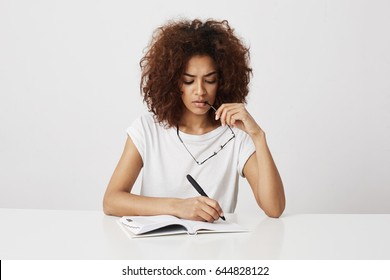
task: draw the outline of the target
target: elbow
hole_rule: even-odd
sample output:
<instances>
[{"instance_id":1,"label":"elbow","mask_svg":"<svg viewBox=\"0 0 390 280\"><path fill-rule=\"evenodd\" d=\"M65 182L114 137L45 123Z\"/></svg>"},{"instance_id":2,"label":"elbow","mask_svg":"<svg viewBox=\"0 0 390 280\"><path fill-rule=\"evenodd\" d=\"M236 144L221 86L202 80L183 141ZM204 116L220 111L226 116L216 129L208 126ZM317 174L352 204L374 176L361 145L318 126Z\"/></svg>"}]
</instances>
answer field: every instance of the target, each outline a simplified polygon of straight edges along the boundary
<instances>
[{"instance_id":1,"label":"elbow","mask_svg":"<svg viewBox=\"0 0 390 280\"><path fill-rule=\"evenodd\" d=\"M105 215L111 216L112 214L112 213L108 207L104 205L103 206L103 211Z\"/></svg>"},{"instance_id":2,"label":"elbow","mask_svg":"<svg viewBox=\"0 0 390 280\"><path fill-rule=\"evenodd\" d=\"M285 209L285 203L281 203L280 205L275 205L274 207L267 209L263 209L266 215L271 218L279 218L283 213Z\"/></svg>"},{"instance_id":3,"label":"elbow","mask_svg":"<svg viewBox=\"0 0 390 280\"><path fill-rule=\"evenodd\" d=\"M265 211L265 213L268 217L273 218L278 218L282 215L283 211Z\"/></svg>"},{"instance_id":4,"label":"elbow","mask_svg":"<svg viewBox=\"0 0 390 280\"><path fill-rule=\"evenodd\" d=\"M104 214L109 215L109 216L113 215L113 209L111 205L112 204L110 199L108 195L105 195L103 201L103 210Z\"/></svg>"},{"instance_id":5,"label":"elbow","mask_svg":"<svg viewBox=\"0 0 390 280\"><path fill-rule=\"evenodd\" d=\"M259 199L257 199L258 204L260 207L268 217L275 218L279 218L283 213L285 209L286 204L286 200L283 192L282 194L275 198L262 201Z\"/></svg>"}]
</instances>

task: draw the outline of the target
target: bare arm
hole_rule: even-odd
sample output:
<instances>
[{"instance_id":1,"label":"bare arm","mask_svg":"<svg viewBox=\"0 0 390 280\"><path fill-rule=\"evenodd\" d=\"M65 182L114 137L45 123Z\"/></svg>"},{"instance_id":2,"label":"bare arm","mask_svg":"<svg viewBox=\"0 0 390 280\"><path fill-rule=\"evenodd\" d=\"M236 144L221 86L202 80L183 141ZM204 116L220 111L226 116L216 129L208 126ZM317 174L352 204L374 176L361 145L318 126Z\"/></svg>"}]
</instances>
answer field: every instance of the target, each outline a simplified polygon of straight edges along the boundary
<instances>
[{"instance_id":1,"label":"bare arm","mask_svg":"<svg viewBox=\"0 0 390 280\"><path fill-rule=\"evenodd\" d=\"M235 126L244 131L250 136L255 146L256 152L250 156L244 167L243 172L251 187L259 207L270 217L279 217L283 212L285 208L285 195L282 181L269 149L266 140L265 134L260 127L245 108L243 104L239 103L237 104L223 104L216 112L217 117L220 118L223 125L227 124Z\"/></svg>"},{"instance_id":2,"label":"bare arm","mask_svg":"<svg viewBox=\"0 0 390 280\"><path fill-rule=\"evenodd\" d=\"M143 165L142 159L136 147L129 136L128 136L123 153L108 185L103 200L103 209L105 214L118 216L137 215L157 215L164 214L173 215L182 218L195 220L212 221L217 220L223 213L219 205L216 201L206 197L197 197L185 199L171 198L162 198L141 196L130 193Z\"/></svg>"},{"instance_id":3,"label":"bare arm","mask_svg":"<svg viewBox=\"0 0 390 280\"><path fill-rule=\"evenodd\" d=\"M282 214L285 208L285 196L282 181L266 142L265 134L262 131L260 134L252 137L253 142L255 143L256 151L248 160L244 167L243 172L249 183L253 191L255 197L258 204L268 216L276 218Z\"/></svg>"}]
</instances>

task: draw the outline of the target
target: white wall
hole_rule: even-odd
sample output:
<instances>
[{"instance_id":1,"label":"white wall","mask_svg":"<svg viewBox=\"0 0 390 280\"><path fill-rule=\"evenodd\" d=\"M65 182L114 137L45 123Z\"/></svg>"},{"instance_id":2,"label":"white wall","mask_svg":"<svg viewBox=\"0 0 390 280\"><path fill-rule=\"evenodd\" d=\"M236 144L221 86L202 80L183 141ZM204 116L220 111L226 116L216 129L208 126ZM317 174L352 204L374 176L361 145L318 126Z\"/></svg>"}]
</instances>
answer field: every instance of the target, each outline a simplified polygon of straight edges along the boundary
<instances>
[{"instance_id":1,"label":"white wall","mask_svg":"<svg viewBox=\"0 0 390 280\"><path fill-rule=\"evenodd\" d=\"M284 181L287 197L287 213L390 213L390 112L390 60L389 15L390 5L388 1L242 1L105 1L87 0L55 1L0 0L0 207L19 208L84 209L100 209L104 190L122 151L126 136L125 131L133 119L146 110L139 93L139 61L154 29L169 19L182 16L206 18L227 19L250 46L254 71L248 108L267 133L269 144ZM257 211L247 183L243 182L237 211Z\"/></svg>"}]
</instances>

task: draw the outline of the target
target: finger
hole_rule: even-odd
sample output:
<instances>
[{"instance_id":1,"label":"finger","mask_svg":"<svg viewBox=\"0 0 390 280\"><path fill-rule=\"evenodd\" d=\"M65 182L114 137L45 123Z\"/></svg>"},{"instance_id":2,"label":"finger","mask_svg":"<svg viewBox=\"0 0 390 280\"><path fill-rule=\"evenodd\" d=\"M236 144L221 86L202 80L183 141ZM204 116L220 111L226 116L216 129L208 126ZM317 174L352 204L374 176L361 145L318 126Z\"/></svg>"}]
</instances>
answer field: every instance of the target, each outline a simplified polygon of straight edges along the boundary
<instances>
[{"instance_id":1,"label":"finger","mask_svg":"<svg viewBox=\"0 0 390 280\"><path fill-rule=\"evenodd\" d=\"M212 215L217 219L221 216L222 216L224 215L223 211L218 202L212 199L208 198L209 199L205 200L206 204L210 207L215 211L217 216ZM210 212L207 213L211 214Z\"/></svg>"},{"instance_id":2,"label":"finger","mask_svg":"<svg viewBox=\"0 0 390 280\"><path fill-rule=\"evenodd\" d=\"M227 106L226 104L222 104L219 109L218 108L216 115L217 113L218 118L220 121L223 127L225 124L225 116L226 106Z\"/></svg>"},{"instance_id":3,"label":"finger","mask_svg":"<svg viewBox=\"0 0 390 280\"><path fill-rule=\"evenodd\" d=\"M216 120L220 119L221 115L224 110L230 106L234 105L236 103L225 103L223 104L219 107L215 113L216 115Z\"/></svg>"},{"instance_id":4,"label":"finger","mask_svg":"<svg viewBox=\"0 0 390 280\"><path fill-rule=\"evenodd\" d=\"M209 222L212 222L219 219L220 215L222 211L218 203L214 200L207 197L197 197L196 202L195 200L194 217L197 220L201 220Z\"/></svg>"},{"instance_id":5,"label":"finger","mask_svg":"<svg viewBox=\"0 0 390 280\"><path fill-rule=\"evenodd\" d=\"M233 125L235 121L240 119L240 115L243 115L241 114L240 114L242 110L241 108L234 108L228 111L227 110L226 119L226 123L231 126Z\"/></svg>"},{"instance_id":6,"label":"finger","mask_svg":"<svg viewBox=\"0 0 390 280\"><path fill-rule=\"evenodd\" d=\"M204 208L198 210L200 211L196 214L204 221L209 222L213 222L218 219L219 219L219 216L215 210L209 206L205 206Z\"/></svg>"},{"instance_id":7,"label":"finger","mask_svg":"<svg viewBox=\"0 0 390 280\"><path fill-rule=\"evenodd\" d=\"M216 119L217 121L220 117L221 113L223 109L226 104L222 104L216 111L215 113L216 117Z\"/></svg>"},{"instance_id":8,"label":"finger","mask_svg":"<svg viewBox=\"0 0 390 280\"><path fill-rule=\"evenodd\" d=\"M223 121L224 125L225 124L231 125L231 116L237 113L246 111L244 104L240 103L232 103L230 104L226 104L221 111L221 122Z\"/></svg>"},{"instance_id":9,"label":"finger","mask_svg":"<svg viewBox=\"0 0 390 280\"><path fill-rule=\"evenodd\" d=\"M227 117L230 111L234 110L236 108L236 104L223 104L225 105L221 111L220 119L221 121L221 123L224 127L227 123Z\"/></svg>"},{"instance_id":10,"label":"finger","mask_svg":"<svg viewBox=\"0 0 390 280\"><path fill-rule=\"evenodd\" d=\"M193 203L192 218L190 219L202 221L212 222L218 219L219 216L217 210L212 207L215 204L213 200L207 197L199 196L200 197L195 197Z\"/></svg>"}]
</instances>

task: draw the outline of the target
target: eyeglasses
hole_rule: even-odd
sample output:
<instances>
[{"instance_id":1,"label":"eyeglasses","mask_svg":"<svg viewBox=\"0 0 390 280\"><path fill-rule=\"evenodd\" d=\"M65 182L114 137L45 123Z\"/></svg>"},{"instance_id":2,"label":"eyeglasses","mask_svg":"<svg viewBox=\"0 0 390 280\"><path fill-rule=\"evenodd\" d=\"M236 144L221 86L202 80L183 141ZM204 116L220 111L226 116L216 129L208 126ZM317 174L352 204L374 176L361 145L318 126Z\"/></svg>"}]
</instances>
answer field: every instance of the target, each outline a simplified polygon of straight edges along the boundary
<instances>
[{"instance_id":1,"label":"eyeglasses","mask_svg":"<svg viewBox=\"0 0 390 280\"><path fill-rule=\"evenodd\" d=\"M177 135L180 141L183 145L187 151L194 160L197 163L195 164L201 165L204 163L208 160L217 155L229 142L235 138L235 134L229 125L227 125L232 135L223 145L220 145L218 150L213 152L214 153L202 161L198 161L189 150L185 144L180 136L179 132L179 128L177 124ZM216 108L209 104L210 103L204 102L207 104L216 112Z\"/></svg>"}]
</instances>

